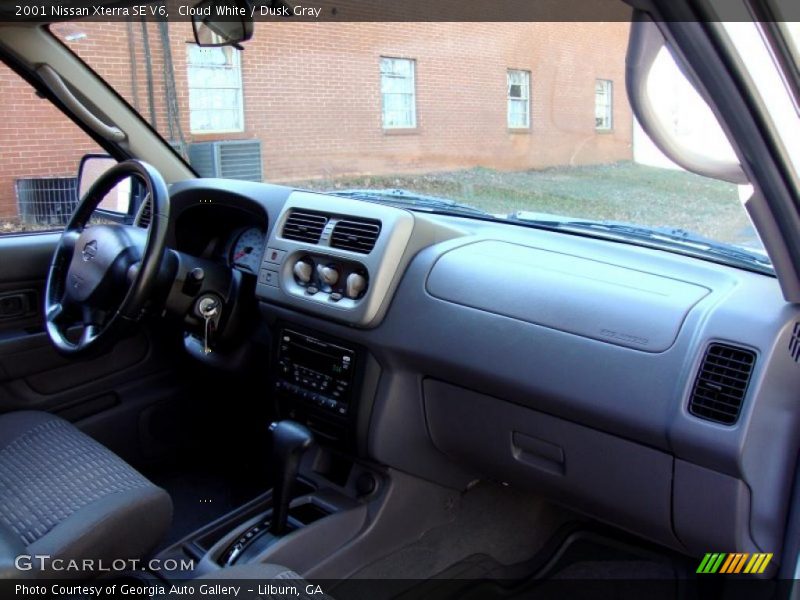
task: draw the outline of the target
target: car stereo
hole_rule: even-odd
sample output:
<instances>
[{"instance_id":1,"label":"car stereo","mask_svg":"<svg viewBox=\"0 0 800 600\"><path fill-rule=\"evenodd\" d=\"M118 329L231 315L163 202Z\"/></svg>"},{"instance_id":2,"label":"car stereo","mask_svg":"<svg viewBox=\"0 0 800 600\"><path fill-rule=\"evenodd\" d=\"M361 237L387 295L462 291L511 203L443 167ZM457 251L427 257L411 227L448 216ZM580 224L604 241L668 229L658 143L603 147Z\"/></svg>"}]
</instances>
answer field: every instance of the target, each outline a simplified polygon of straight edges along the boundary
<instances>
[{"instance_id":1,"label":"car stereo","mask_svg":"<svg viewBox=\"0 0 800 600\"><path fill-rule=\"evenodd\" d=\"M329 415L344 418L348 417L352 407L353 385L357 352L349 348L286 328L280 331L277 358L277 377L275 385L278 390L308 406L317 408Z\"/></svg>"}]
</instances>

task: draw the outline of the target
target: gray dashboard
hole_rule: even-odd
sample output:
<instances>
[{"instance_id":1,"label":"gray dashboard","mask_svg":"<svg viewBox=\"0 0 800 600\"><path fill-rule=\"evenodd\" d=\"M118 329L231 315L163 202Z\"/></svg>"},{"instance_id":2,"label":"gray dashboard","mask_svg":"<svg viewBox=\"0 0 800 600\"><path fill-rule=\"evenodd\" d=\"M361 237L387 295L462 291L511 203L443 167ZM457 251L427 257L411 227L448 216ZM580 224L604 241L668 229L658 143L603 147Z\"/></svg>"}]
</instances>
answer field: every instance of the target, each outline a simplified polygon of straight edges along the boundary
<instances>
[{"instance_id":1,"label":"gray dashboard","mask_svg":"<svg viewBox=\"0 0 800 600\"><path fill-rule=\"evenodd\" d=\"M455 488L465 488L476 478L491 478L539 490L551 498L650 539L690 553L723 550L774 552L778 563L798 447L796 399L800 383L800 366L790 351L800 316L799 308L784 301L777 281L772 277L654 249L514 225L392 209L369 203L295 192L283 187L202 179L172 186L173 199L229 189L261 206L269 217L268 246L286 250L285 258L310 249L280 239L287 211L294 207L382 219L384 240L366 260L371 281L382 280L374 296L354 301L349 311L309 301L292 285L290 266L277 264L278 284L256 286L262 314L267 323L288 322L365 347L381 370L375 386L368 389L370 413L362 416L362 450L373 460ZM729 426L696 416L688 408L695 380L710 344L731 346L755 356L738 419ZM317 248L334 256L353 258L350 254Z\"/></svg>"}]
</instances>

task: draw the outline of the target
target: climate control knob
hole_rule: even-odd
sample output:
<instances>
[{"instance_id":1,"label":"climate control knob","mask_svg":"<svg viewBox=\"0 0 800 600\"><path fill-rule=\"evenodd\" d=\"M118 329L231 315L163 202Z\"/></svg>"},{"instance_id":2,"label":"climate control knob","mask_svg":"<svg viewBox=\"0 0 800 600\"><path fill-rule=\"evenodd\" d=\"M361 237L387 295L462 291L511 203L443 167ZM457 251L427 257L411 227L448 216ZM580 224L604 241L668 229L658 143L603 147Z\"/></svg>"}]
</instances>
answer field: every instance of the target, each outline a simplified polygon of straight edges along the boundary
<instances>
[{"instance_id":1,"label":"climate control knob","mask_svg":"<svg viewBox=\"0 0 800 600\"><path fill-rule=\"evenodd\" d=\"M293 273L298 282L304 284L308 284L311 280L314 268L312 263L306 259L300 259L293 265Z\"/></svg>"},{"instance_id":2,"label":"climate control knob","mask_svg":"<svg viewBox=\"0 0 800 600\"><path fill-rule=\"evenodd\" d=\"M329 286L334 286L338 282L339 278L339 273L336 268L331 266L317 265L317 274L321 282Z\"/></svg>"},{"instance_id":3,"label":"climate control knob","mask_svg":"<svg viewBox=\"0 0 800 600\"><path fill-rule=\"evenodd\" d=\"M366 279L363 275L356 273L352 273L347 277L346 284L346 294L348 298L355 299L361 295L366 288L367 283Z\"/></svg>"}]
</instances>

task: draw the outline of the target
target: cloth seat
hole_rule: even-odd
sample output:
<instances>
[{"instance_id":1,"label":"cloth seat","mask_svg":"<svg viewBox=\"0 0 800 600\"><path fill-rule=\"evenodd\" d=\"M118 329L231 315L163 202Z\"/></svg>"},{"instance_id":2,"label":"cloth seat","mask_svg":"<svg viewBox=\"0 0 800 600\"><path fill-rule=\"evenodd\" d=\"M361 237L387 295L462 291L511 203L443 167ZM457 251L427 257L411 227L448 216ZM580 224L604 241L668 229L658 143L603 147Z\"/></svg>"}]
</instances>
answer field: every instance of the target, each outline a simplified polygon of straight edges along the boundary
<instances>
[{"instance_id":1,"label":"cloth seat","mask_svg":"<svg viewBox=\"0 0 800 600\"><path fill-rule=\"evenodd\" d=\"M167 492L153 484L119 457L65 420L45 412L19 411L0 415L0 577L89 577L102 566L107 568L117 559L139 559L152 549L168 528L172 517L172 502ZM20 570L14 561L20 556L50 556L46 563L34 558L31 570ZM86 570L54 570L71 560L77 560ZM53 563L52 559L65 559L60 563Z\"/></svg>"}]
</instances>

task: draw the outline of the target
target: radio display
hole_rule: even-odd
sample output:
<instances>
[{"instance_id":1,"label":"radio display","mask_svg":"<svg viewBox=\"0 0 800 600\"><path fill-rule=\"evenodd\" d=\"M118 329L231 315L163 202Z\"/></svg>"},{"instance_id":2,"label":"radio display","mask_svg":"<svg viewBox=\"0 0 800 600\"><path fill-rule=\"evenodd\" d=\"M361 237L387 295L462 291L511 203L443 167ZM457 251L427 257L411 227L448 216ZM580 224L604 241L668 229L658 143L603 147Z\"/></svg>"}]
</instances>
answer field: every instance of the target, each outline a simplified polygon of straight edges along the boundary
<instances>
[{"instance_id":1,"label":"radio display","mask_svg":"<svg viewBox=\"0 0 800 600\"><path fill-rule=\"evenodd\" d=\"M295 342L289 344L286 351L286 355L293 364L301 365L307 368L320 373L332 375L341 375L343 372L343 361L348 355L334 354L321 350L311 348L300 343Z\"/></svg>"},{"instance_id":2,"label":"radio display","mask_svg":"<svg viewBox=\"0 0 800 600\"><path fill-rule=\"evenodd\" d=\"M356 351L287 329L280 332L278 359L278 388L291 396L333 413L343 416L348 415L352 381L355 368Z\"/></svg>"}]
</instances>

